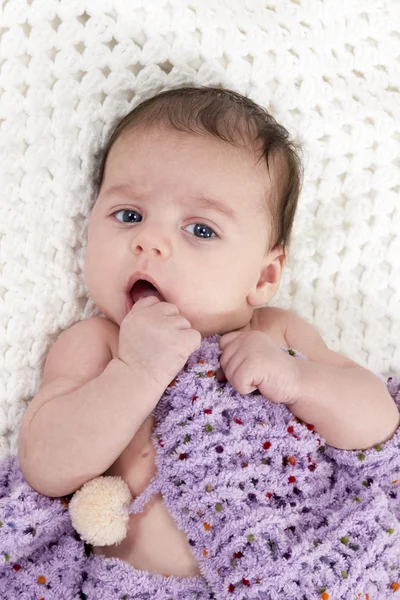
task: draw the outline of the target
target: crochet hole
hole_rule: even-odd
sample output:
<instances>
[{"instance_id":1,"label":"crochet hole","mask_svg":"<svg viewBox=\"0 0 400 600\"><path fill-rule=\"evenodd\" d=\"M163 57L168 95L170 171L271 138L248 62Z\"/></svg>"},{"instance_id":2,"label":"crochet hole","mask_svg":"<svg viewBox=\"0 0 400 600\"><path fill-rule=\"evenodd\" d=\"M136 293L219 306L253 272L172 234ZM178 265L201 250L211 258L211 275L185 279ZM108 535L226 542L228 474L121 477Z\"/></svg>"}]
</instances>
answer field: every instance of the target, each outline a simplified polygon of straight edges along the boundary
<instances>
[{"instance_id":1,"label":"crochet hole","mask_svg":"<svg viewBox=\"0 0 400 600\"><path fill-rule=\"evenodd\" d=\"M111 49L111 51L119 44L113 36L110 41L105 44Z\"/></svg>"},{"instance_id":2,"label":"crochet hole","mask_svg":"<svg viewBox=\"0 0 400 600\"><path fill-rule=\"evenodd\" d=\"M90 15L86 12L83 13L83 14L78 17L78 19L84 26L89 21L90 17Z\"/></svg>"},{"instance_id":3,"label":"crochet hole","mask_svg":"<svg viewBox=\"0 0 400 600\"><path fill-rule=\"evenodd\" d=\"M169 74L171 71L173 67L173 65L168 61L166 61L162 63L159 63L160 68L167 74Z\"/></svg>"},{"instance_id":4,"label":"crochet hole","mask_svg":"<svg viewBox=\"0 0 400 600\"><path fill-rule=\"evenodd\" d=\"M49 21L50 24L57 33L57 31L62 22L62 20L56 15L52 21Z\"/></svg>"}]
</instances>

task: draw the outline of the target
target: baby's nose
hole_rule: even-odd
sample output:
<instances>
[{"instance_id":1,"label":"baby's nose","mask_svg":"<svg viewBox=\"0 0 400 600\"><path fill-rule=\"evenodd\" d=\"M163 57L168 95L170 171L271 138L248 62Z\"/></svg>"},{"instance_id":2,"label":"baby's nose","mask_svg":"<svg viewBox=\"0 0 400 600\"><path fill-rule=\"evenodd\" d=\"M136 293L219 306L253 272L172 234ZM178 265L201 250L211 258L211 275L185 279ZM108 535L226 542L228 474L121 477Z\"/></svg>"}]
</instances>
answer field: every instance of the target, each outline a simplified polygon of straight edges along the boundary
<instances>
[{"instance_id":1,"label":"baby's nose","mask_svg":"<svg viewBox=\"0 0 400 600\"><path fill-rule=\"evenodd\" d=\"M148 230L137 234L132 241L132 250L134 254L139 255L145 253L147 253L153 256L157 256L166 258L170 256L171 252L171 243L166 236L156 232Z\"/></svg>"}]
</instances>

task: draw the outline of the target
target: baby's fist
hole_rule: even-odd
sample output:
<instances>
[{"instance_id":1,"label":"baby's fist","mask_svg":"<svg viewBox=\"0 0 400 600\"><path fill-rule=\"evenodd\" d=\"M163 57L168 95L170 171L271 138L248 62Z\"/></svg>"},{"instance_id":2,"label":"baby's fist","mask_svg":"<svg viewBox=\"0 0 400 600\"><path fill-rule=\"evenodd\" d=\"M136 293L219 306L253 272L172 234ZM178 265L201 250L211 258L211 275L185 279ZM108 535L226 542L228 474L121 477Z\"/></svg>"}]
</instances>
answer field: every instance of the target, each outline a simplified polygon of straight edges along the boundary
<instances>
[{"instance_id":1,"label":"baby's fist","mask_svg":"<svg viewBox=\"0 0 400 600\"><path fill-rule=\"evenodd\" d=\"M221 337L220 346L222 353L220 357L220 364L226 378L239 393L245 395L258 389L263 396L276 403L290 404L295 402L296 396L295 391L298 379L297 360L285 353L278 344L271 339L266 333L259 331L250 332L232 332Z\"/></svg>"}]
</instances>

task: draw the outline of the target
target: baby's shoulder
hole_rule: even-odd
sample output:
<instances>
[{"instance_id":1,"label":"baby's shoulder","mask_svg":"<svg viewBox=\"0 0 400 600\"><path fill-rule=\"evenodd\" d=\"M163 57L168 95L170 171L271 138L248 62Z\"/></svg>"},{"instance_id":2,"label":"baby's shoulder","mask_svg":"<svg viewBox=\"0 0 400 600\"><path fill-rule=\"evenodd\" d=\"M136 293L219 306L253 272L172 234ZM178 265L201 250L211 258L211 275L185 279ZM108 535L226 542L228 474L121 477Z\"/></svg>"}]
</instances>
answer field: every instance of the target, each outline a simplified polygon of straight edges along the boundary
<instances>
[{"instance_id":1,"label":"baby's shoulder","mask_svg":"<svg viewBox=\"0 0 400 600\"><path fill-rule=\"evenodd\" d=\"M348 368L349 367L359 367L360 365L339 353L329 349L316 328L310 323L293 310L288 310L272 307L263 307L254 312L258 313L255 324L250 328L262 331L269 334L271 338L284 346L295 350L312 361L338 367Z\"/></svg>"},{"instance_id":2,"label":"baby's shoulder","mask_svg":"<svg viewBox=\"0 0 400 600\"><path fill-rule=\"evenodd\" d=\"M81 336L80 337L88 335L92 338L100 340L110 347L115 344L115 339L118 340L119 332L119 326L117 325L106 317L102 316L96 316L80 320L73 325L67 330L64 331L61 335L65 337L67 335Z\"/></svg>"},{"instance_id":3,"label":"baby's shoulder","mask_svg":"<svg viewBox=\"0 0 400 600\"><path fill-rule=\"evenodd\" d=\"M112 331L112 323L98 317L90 317L77 322L61 333L47 354L42 377L42 387L56 380L71 380L82 382L90 379L100 374L113 357L111 349Z\"/></svg>"},{"instance_id":4,"label":"baby's shoulder","mask_svg":"<svg viewBox=\"0 0 400 600\"><path fill-rule=\"evenodd\" d=\"M119 330L120 330L119 326L110 320L106 317L101 316L97 316L90 319L92 327L97 328L99 332L103 337L105 342L109 348L113 358L117 357L118 353Z\"/></svg>"}]
</instances>

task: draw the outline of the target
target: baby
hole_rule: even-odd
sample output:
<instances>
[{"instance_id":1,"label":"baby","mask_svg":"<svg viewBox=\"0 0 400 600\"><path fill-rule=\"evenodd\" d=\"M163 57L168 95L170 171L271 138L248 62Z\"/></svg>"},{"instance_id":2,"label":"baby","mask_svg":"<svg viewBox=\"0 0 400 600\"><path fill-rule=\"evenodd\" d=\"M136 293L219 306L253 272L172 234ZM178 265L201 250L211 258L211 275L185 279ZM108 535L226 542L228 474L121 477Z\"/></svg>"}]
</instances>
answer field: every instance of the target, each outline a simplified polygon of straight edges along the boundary
<instances>
[{"instance_id":1,"label":"baby","mask_svg":"<svg viewBox=\"0 0 400 600\"><path fill-rule=\"evenodd\" d=\"M372 373L347 358L329 350L315 329L293 312L266 306L278 289L285 262L300 189L301 166L296 147L285 130L267 112L248 99L231 91L205 87L172 89L141 103L118 124L106 146L99 176L99 192L90 217L84 275L91 297L103 315L81 321L62 333L50 351L45 364L41 389L26 411L21 425L18 456L22 473L34 490L53 498L67 496L99 474L118 475L128 484L134 499L143 492L157 472L152 434L155 426L154 411L162 395L206 337L218 335L221 354L218 381L227 381L241 394L261 393L256 402L284 404L297 419L309 424L329 446L344 450L367 449L391 439L399 424L399 412L385 384ZM120 545L93 547L93 554L121 559L135 569L181 578L197 578L201 573L191 545L166 508L160 492L152 497L142 512L131 515L128 536ZM292 355L283 349L293 348L308 359Z\"/></svg>"}]
</instances>

